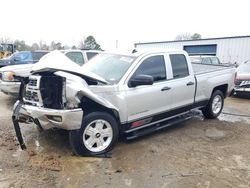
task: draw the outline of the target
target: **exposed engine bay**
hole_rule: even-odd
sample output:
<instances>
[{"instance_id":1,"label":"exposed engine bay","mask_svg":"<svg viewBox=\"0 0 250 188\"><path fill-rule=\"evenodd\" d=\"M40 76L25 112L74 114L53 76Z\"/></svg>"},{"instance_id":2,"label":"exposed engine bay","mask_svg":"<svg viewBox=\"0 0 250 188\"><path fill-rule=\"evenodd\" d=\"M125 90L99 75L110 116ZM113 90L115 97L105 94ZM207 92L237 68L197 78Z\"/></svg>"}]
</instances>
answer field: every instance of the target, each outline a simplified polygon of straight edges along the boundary
<instances>
[{"instance_id":1,"label":"exposed engine bay","mask_svg":"<svg viewBox=\"0 0 250 188\"><path fill-rule=\"evenodd\" d=\"M64 107L63 94L65 91L65 78L63 78L58 76L54 76L50 75L52 76L42 76L40 82L40 90L43 103L43 106L46 108L59 109L63 109Z\"/></svg>"},{"instance_id":2,"label":"exposed engine bay","mask_svg":"<svg viewBox=\"0 0 250 188\"><path fill-rule=\"evenodd\" d=\"M95 85L103 85L103 83L88 77L76 75L74 74L61 71L51 72L42 72L31 75L28 82L25 87L25 91L23 99L25 104L47 108L52 109L70 109L79 108L83 97L86 98L86 97L102 105L106 106L105 101L90 91L88 86Z\"/></svg>"}]
</instances>

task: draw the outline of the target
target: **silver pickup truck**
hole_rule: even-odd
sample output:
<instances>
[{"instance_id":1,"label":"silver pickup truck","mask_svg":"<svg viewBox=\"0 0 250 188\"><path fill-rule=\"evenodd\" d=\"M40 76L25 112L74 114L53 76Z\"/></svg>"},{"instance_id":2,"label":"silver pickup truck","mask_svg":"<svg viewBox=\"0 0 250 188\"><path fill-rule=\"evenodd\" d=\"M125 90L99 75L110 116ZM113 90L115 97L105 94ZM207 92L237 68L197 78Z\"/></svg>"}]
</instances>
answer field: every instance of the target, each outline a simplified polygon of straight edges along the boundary
<instances>
[{"instance_id":1,"label":"silver pickup truck","mask_svg":"<svg viewBox=\"0 0 250 188\"><path fill-rule=\"evenodd\" d=\"M77 67L68 59L63 54L54 52L47 54L43 62L37 63L33 68L33 75L22 80L22 86L20 97L14 108L13 121L18 139L22 148L26 148L18 123L34 123L43 129L57 128L69 130L69 139L74 151L78 154L83 156L102 155L111 150L116 142L119 136L131 139L162 129L190 118L190 111L194 109L200 109L206 118L215 118L220 115L223 108L224 100L234 87L235 68L226 66L219 66L198 64L192 65L186 52L179 50L169 50L165 49L140 53L129 55L104 53L92 59L81 68Z\"/></svg>"}]
</instances>

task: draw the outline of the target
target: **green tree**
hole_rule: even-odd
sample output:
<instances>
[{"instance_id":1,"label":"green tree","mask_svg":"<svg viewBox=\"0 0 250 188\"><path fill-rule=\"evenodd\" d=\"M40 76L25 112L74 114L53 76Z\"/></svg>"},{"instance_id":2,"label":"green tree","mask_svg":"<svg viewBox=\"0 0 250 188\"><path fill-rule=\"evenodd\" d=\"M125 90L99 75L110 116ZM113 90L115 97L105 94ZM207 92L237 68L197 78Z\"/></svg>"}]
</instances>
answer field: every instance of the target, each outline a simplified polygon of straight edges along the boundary
<instances>
[{"instance_id":1,"label":"green tree","mask_svg":"<svg viewBox=\"0 0 250 188\"><path fill-rule=\"evenodd\" d=\"M98 44L93 36L89 36L84 40L84 44L85 48L95 50L102 50L99 44Z\"/></svg>"},{"instance_id":2,"label":"green tree","mask_svg":"<svg viewBox=\"0 0 250 188\"><path fill-rule=\"evenodd\" d=\"M175 38L175 40L190 40L192 35L189 33L184 33L177 35Z\"/></svg>"},{"instance_id":3,"label":"green tree","mask_svg":"<svg viewBox=\"0 0 250 188\"><path fill-rule=\"evenodd\" d=\"M57 43L56 44L56 49L59 50L63 50L64 48L60 42L59 42Z\"/></svg>"},{"instance_id":4,"label":"green tree","mask_svg":"<svg viewBox=\"0 0 250 188\"><path fill-rule=\"evenodd\" d=\"M37 43L33 43L31 47L31 50L35 51L33 50L39 50L39 45Z\"/></svg>"},{"instance_id":5,"label":"green tree","mask_svg":"<svg viewBox=\"0 0 250 188\"><path fill-rule=\"evenodd\" d=\"M184 33L177 35L175 38L175 40L197 40L202 38L202 36L198 33L191 34L189 33Z\"/></svg>"},{"instance_id":6,"label":"green tree","mask_svg":"<svg viewBox=\"0 0 250 188\"><path fill-rule=\"evenodd\" d=\"M197 33L195 33L190 37L194 40L197 40L202 38L201 34Z\"/></svg>"},{"instance_id":7,"label":"green tree","mask_svg":"<svg viewBox=\"0 0 250 188\"><path fill-rule=\"evenodd\" d=\"M39 49L42 50L49 50L49 46L45 43L47 42L41 40L39 43Z\"/></svg>"},{"instance_id":8,"label":"green tree","mask_svg":"<svg viewBox=\"0 0 250 188\"><path fill-rule=\"evenodd\" d=\"M56 44L53 40L50 44L49 49L51 50L55 50L56 48Z\"/></svg>"},{"instance_id":9,"label":"green tree","mask_svg":"<svg viewBox=\"0 0 250 188\"><path fill-rule=\"evenodd\" d=\"M0 40L0 44L3 43L13 43L13 41L8 37L1 37Z\"/></svg>"}]
</instances>

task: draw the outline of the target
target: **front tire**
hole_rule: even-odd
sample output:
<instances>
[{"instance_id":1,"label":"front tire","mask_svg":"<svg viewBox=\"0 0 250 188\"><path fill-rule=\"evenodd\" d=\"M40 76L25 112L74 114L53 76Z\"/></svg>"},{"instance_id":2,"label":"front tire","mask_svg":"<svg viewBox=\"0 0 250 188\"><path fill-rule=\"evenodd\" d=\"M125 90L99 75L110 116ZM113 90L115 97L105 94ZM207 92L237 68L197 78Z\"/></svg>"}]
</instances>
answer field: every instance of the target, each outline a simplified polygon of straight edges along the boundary
<instances>
[{"instance_id":1,"label":"front tire","mask_svg":"<svg viewBox=\"0 0 250 188\"><path fill-rule=\"evenodd\" d=\"M111 150L114 146L118 139L119 134L117 122L113 116L105 112L91 112L83 117L81 129L77 130L70 131L69 135L70 143L75 153L82 156L91 156L103 154Z\"/></svg>"},{"instance_id":2,"label":"front tire","mask_svg":"<svg viewBox=\"0 0 250 188\"><path fill-rule=\"evenodd\" d=\"M217 91L214 91L209 101L209 102L206 107L202 109L202 112L205 117L210 119L214 119L218 117L220 115L224 105L224 97L223 93L219 90L215 90Z\"/></svg>"}]
</instances>

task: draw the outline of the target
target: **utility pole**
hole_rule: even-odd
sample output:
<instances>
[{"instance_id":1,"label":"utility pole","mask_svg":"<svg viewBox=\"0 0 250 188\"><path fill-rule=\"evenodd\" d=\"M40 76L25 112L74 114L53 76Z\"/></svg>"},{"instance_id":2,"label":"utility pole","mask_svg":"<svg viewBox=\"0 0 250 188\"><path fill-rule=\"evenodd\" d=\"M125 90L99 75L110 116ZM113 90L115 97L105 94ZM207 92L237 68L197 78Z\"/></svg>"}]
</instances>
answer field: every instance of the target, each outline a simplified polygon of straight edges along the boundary
<instances>
[{"instance_id":1,"label":"utility pole","mask_svg":"<svg viewBox=\"0 0 250 188\"><path fill-rule=\"evenodd\" d=\"M116 40L116 49L118 49L118 40Z\"/></svg>"}]
</instances>

